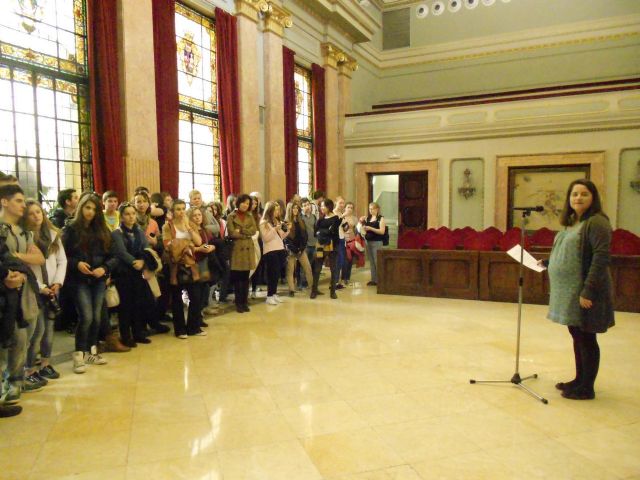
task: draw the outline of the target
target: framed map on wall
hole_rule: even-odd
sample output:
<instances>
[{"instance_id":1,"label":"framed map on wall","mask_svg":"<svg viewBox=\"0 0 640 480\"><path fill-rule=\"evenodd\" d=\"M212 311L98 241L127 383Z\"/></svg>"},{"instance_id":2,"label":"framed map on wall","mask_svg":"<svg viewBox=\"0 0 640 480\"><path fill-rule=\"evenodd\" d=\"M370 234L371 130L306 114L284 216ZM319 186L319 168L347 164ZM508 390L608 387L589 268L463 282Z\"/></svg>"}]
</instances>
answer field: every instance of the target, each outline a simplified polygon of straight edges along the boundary
<instances>
[{"instance_id":1,"label":"framed map on wall","mask_svg":"<svg viewBox=\"0 0 640 480\"><path fill-rule=\"evenodd\" d=\"M526 219L525 227L526 231L534 231L544 227L557 232L563 228L559 222L561 212L564 204L567 189L572 180L590 178L590 164L582 165L563 165L538 167L534 166L528 167L513 167L509 168L508 228L521 225L521 212L513 211L513 207L525 207L544 206L544 212L532 212L531 216Z\"/></svg>"}]
</instances>

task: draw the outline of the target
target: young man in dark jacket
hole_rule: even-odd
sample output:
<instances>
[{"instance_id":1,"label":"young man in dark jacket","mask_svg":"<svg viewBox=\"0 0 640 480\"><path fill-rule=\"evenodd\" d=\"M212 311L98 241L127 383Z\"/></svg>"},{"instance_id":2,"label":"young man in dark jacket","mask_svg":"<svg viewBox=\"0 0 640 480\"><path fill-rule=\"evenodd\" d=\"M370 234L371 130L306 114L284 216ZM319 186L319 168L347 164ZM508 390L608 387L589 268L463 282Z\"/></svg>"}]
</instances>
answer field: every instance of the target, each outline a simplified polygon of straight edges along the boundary
<instances>
[{"instance_id":1,"label":"young man in dark jacket","mask_svg":"<svg viewBox=\"0 0 640 480\"><path fill-rule=\"evenodd\" d=\"M65 225L67 220L73 216L77 207L79 199L79 195L75 189L69 188L60 191L57 198L58 208L54 210L50 216L51 221L57 228L62 229Z\"/></svg>"}]
</instances>

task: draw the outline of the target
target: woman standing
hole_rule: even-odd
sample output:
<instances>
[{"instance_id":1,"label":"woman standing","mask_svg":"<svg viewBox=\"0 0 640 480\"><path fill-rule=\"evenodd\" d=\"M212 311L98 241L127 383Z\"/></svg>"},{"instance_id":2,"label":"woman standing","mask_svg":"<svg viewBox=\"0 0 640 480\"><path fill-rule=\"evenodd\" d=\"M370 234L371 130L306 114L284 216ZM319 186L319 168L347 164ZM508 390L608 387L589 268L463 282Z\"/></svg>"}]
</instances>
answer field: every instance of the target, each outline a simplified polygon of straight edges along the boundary
<instances>
[{"instance_id":1,"label":"woman standing","mask_svg":"<svg viewBox=\"0 0 640 480\"><path fill-rule=\"evenodd\" d=\"M35 245L41 250L46 260L46 264L41 266L29 265L37 279L40 290L40 294L44 299L43 305L40 309L35 330L30 340L25 367L25 378L33 374L46 379L56 379L60 376L50 363L54 336L54 327L56 315L59 314L58 297L66 275L67 259L60 237L60 230L55 227L45 215L41 205L34 200L27 200L24 217L25 228L32 232ZM35 366L36 355L39 351L41 355L41 363L38 371Z\"/></svg>"},{"instance_id":2,"label":"woman standing","mask_svg":"<svg viewBox=\"0 0 640 480\"><path fill-rule=\"evenodd\" d=\"M78 325L76 331L75 350L73 354L74 372L83 374L86 370L86 364L104 365L108 362L97 353L98 331L104 301L107 277L116 265L118 260L111 254L112 243L110 232L104 219L100 198L93 194L87 194L80 200L73 219L64 229L62 239L68 262L68 278L65 287L72 290L78 314Z\"/></svg>"},{"instance_id":3,"label":"woman standing","mask_svg":"<svg viewBox=\"0 0 640 480\"><path fill-rule=\"evenodd\" d=\"M354 213L354 202L346 202L344 212L342 216L341 230L343 231L345 246L345 253L340 271L341 276L340 281L337 286L337 289L342 289L349 285L350 281L353 263L353 258L346 254L346 246L355 239L356 232L355 230L358 223L358 219Z\"/></svg>"},{"instance_id":4,"label":"woman standing","mask_svg":"<svg viewBox=\"0 0 640 480\"><path fill-rule=\"evenodd\" d=\"M329 199L325 199L321 204L321 212L324 216L316 221L316 234L317 240L316 255L313 266L313 283L310 298L314 299L319 294L318 287L320 273L325 260L328 259L331 273L330 286L330 295L332 299L338 299L335 291L339 273L337 265L337 248L339 241L339 231L341 220L338 216L333 213L334 207L333 201Z\"/></svg>"},{"instance_id":5,"label":"woman standing","mask_svg":"<svg viewBox=\"0 0 640 480\"><path fill-rule=\"evenodd\" d=\"M160 233L158 223L151 216L151 202L146 192L142 191L136 193L133 200L134 206L136 209L137 223L145 235L150 246L155 249L158 247L158 240Z\"/></svg>"},{"instance_id":6,"label":"woman standing","mask_svg":"<svg viewBox=\"0 0 640 480\"><path fill-rule=\"evenodd\" d=\"M249 312L248 300L249 282L249 273L256 268L256 257L252 237L257 233L257 227L252 214L249 211L251 204L251 198L245 194L241 194L236 201L237 208L227 216L227 228L228 236L233 239L233 247L231 257L231 280L234 284L236 309L238 313Z\"/></svg>"},{"instance_id":7,"label":"woman standing","mask_svg":"<svg viewBox=\"0 0 640 480\"><path fill-rule=\"evenodd\" d=\"M288 230L287 225L282 223L279 219L280 205L275 202L268 202L265 207L262 219L260 223L260 235L263 241L263 257L267 271L267 283L268 289L266 303L270 305L276 305L283 302L277 294L277 288L284 257L286 253L284 246L283 240L288 234Z\"/></svg>"},{"instance_id":8,"label":"woman standing","mask_svg":"<svg viewBox=\"0 0 640 480\"><path fill-rule=\"evenodd\" d=\"M257 290L259 284L266 284L265 265L265 261L263 257L263 242L258 229L252 238L254 245L256 260L256 267L250 275L251 281L251 298L257 298ZM262 214L263 213L260 202L259 197L250 195L251 201L251 205L249 211L253 217L256 227L260 225Z\"/></svg>"},{"instance_id":9,"label":"woman standing","mask_svg":"<svg viewBox=\"0 0 640 480\"><path fill-rule=\"evenodd\" d=\"M195 248L201 246L202 240L195 225L188 220L186 213L186 203L180 199L176 199L172 205L172 220L167 220L163 228L163 241L167 260L170 266L170 285L174 330L174 334L181 339L186 339L190 336L206 336L206 332L201 330L202 315L201 310L201 286L197 284L198 275L194 275L195 265L194 252ZM182 289L186 290L189 299L188 314L185 324ZM189 279L187 272L192 273Z\"/></svg>"},{"instance_id":10,"label":"woman standing","mask_svg":"<svg viewBox=\"0 0 640 480\"><path fill-rule=\"evenodd\" d=\"M152 342L145 336L145 327L147 323L155 328L159 326L157 305L148 283L143 277L143 272L145 268L144 258L144 250L150 246L144 233L137 223L137 209L126 201L118 207L121 221L119 228L112 232L112 240L114 244L114 252L119 261L119 266L115 275L115 283L121 300L118 309L118 317L120 334L123 344L130 348L136 347L138 343L147 344ZM168 331L168 327L162 326L164 332Z\"/></svg>"},{"instance_id":11,"label":"woman standing","mask_svg":"<svg viewBox=\"0 0 640 480\"><path fill-rule=\"evenodd\" d=\"M195 259L197 263L200 274L200 278L196 285L200 287L201 311L202 314L213 314L216 310L209 307L209 296L211 273L209 269L209 255L215 251L215 247L212 243L215 235L206 229L204 222L204 215L201 208L193 207L187 211L188 220L195 225L203 243L199 246L195 248ZM208 326L204 320L200 321L203 328Z\"/></svg>"},{"instance_id":12,"label":"woman standing","mask_svg":"<svg viewBox=\"0 0 640 480\"><path fill-rule=\"evenodd\" d=\"M361 228L361 232L365 235L367 257L370 263L371 279L366 285L373 286L377 285L377 252L383 247L383 243L386 227L384 218L381 214L379 205L375 202L369 203L369 216L360 218Z\"/></svg>"},{"instance_id":13,"label":"woman standing","mask_svg":"<svg viewBox=\"0 0 640 480\"><path fill-rule=\"evenodd\" d=\"M556 388L562 391L562 396L569 399L582 400L595 398L594 386L599 367L600 353L596 335L615 325L613 307L611 274L609 269L610 257L611 227L607 216L603 213L599 193L592 181L582 179L573 181L569 186L560 223L567 228L556 235L548 264L548 271L550 282L550 300L548 318L557 323L567 326L572 337L577 375L573 380L556 384Z\"/></svg>"},{"instance_id":14,"label":"woman standing","mask_svg":"<svg viewBox=\"0 0 640 480\"><path fill-rule=\"evenodd\" d=\"M306 251L308 237L305 224L301 214L299 204L291 202L287 208L285 219L289 227L289 234L284 240L288 250L287 265L287 281L289 289L289 297L295 296L295 289L294 274L297 262L299 263L304 272L305 277L309 286L313 283L313 277L308 257Z\"/></svg>"}]
</instances>

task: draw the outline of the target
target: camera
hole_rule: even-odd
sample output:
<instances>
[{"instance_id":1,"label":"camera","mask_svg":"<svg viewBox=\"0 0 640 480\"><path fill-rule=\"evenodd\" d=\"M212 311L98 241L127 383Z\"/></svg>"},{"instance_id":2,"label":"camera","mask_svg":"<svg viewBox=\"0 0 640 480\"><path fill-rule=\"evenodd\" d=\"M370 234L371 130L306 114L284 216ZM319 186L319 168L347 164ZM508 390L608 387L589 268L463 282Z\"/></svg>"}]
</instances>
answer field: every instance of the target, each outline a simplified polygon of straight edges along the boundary
<instances>
[{"instance_id":1,"label":"camera","mask_svg":"<svg viewBox=\"0 0 640 480\"><path fill-rule=\"evenodd\" d=\"M283 232L287 232L288 230L288 224L286 222L282 222L281 225L281 229Z\"/></svg>"},{"instance_id":2,"label":"camera","mask_svg":"<svg viewBox=\"0 0 640 480\"><path fill-rule=\"evenodd\" d=\"M50 295L47 300L47 304L52 314L56 316L60 314L62 311L62 309L56 296L54 295Z\"/></svg>"}]
</instances>

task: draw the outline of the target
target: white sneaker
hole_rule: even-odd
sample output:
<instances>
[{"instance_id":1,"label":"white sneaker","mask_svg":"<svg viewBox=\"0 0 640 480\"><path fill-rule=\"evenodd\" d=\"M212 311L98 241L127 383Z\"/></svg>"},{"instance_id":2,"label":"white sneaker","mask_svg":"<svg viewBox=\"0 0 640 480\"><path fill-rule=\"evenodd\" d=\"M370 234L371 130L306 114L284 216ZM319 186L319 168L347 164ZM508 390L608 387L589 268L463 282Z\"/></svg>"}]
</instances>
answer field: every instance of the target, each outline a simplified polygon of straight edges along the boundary
<instances>
[{"instance_id":1,"label":"white sneaker","mask_svg":"<svg viewBox=\"0 0 640 480\"><path fill-rule=\"evenodd\" d=\"M266 299L266 303L269 305L277 305L279 304L277 300L276 300L274 296L268 296Z\"/></svg>"},{"instance_id":2,"label":"white sneaker","mask_svg":"<svg viewBox=\"0 0 640 480\"><path fill-rule=\"evenodd\" d=\"M92 346L91 351L86 353L84 359L86 364L100 365L104 365L108 363L106 359L99 354L98 354L96 346Z\"/></svg>"},{"instance_id":3,"label":"white sneaker","mask_svg":"<svg viewBox=\"0 0 640 480\"><path fill-rule=\"evenodd\" d=\"M253 291L251 291L250 296L251 299L256 299L257 297L257 293Z\"/></svg>"},{"instance_id":4,"label":"white sneaker","mask_svg":"<svg viewBox=\"0 0 640 480\"><path fill-rule=\"evenodd\" d=\"M86 365L84 359L84 353L81 351L74 351L73 354L73 371L78 374L86 373Z\"/></svg>"},{"instance_id":5,"label":"white sneaker","mask_svg":"<svg viewBox=\"0 0 640 480\"><path fill-rule=\"evenodd\" d=\"M184 334L182 334L177 336L179 337L177 338L182 339L188 339L188 335Z\"/></svg>"},{"instance_id":6,"label":"white sneaker","mask_svg":"<svg viewBox=\"0 0 640 480\"><path fill-rule=\"evenodd\" d=\"M279 303L284 303L284 300L281 298L276 294L272 297Z\"/></svg>"}]
</instances>

